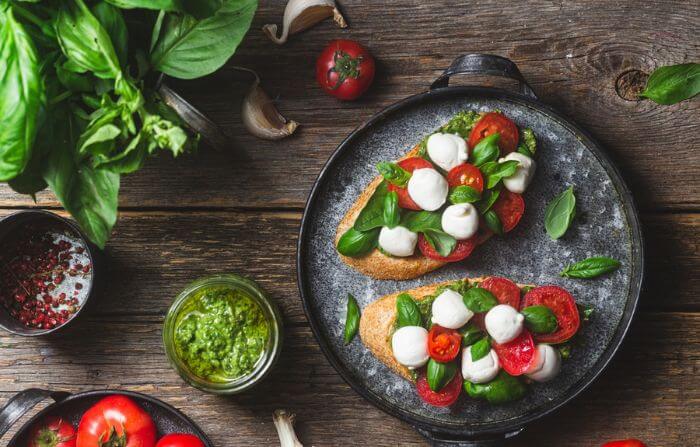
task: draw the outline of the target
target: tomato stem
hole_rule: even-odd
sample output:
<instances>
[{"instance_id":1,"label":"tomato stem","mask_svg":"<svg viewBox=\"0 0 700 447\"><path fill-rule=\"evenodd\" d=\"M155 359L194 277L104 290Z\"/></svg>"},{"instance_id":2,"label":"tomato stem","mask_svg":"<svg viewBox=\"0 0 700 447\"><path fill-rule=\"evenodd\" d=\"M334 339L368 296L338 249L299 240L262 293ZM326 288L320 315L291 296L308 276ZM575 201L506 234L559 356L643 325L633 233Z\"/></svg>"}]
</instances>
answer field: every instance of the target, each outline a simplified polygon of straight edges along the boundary
<instances>
[{"instance_id":1,"label":"tomato stem","mask_svg":"<svg viewBox=\"0 0 700 447\"><path fill-rule=\"evenodd\" d=\"M334 61L334 66L329 69L327 76L329 77L332 72L338 73L338 79L334 86L331 87L332 91L338 89L346 79L350 78L357 79L360 74L359 66L363 59L361 56L354 58L342 50L336 50L333 57Z\"/></svg>"}]
</instances>

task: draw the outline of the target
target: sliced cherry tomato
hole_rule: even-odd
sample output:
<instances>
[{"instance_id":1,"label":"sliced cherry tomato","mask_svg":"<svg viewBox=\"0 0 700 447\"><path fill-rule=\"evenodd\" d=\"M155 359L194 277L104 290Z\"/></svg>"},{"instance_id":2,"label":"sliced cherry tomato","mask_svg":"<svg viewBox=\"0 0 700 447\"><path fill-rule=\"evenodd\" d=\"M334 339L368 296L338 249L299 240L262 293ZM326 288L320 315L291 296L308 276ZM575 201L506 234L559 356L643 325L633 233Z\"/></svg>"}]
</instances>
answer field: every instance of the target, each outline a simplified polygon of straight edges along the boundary
<instances>
[{"instance_id":1,"label":"sliced cherry tomato","mask_svg":"<svg viewBox=\"0 0 700 447\"><path fill-rule=\"evenodd\" d=\"M398 198L398 203L400 207L418 211L422 209L415 203L410 196L406 187L400 187L390 184L388 186L388 190L397 192ZM397 164L403 169L411 173L416 169L433 168L433 165L428 161L420 157L412 157L398 161Z\"/></svg>"},{"instance_id":2,"label":"sliced cherry tomato","mask_svg":"<svg viewBox=\"0 0 700 447\"><path fill-rule=\"evenodd\" d=\"M76 432L71 422L56 416L49 416L33 426L29 436L28 447L76 447Z\"/></svg>"},{"instance_id":3,"label":"sliced cherry tomato","mask_svg":"<svg viewBox=\"0 0 700 447\"><path fill-rule=\"evenodd\" d=\"M498 198L492 207L493 211L497 214L503 226L503 231L508 232L515 228L523 216L525 209L525 203L521 195L516 193L513 193L503 188Z\"/></svg>"},{"instance_id":4,"label":"sliced cherry tomato","mask_svg":"<svg viewBox=\"0 0 700 447\"><path fill-rule=\"evenodd\" d=\"M602 445L601 447L646 447L646 444L639 440L635 439L627 439L625 440L620 440L608 442Z\"/></svg>"},{"instance_id":5,"label":"sliced cherry tomato","mask_svg":"<svg viewBox=\"0 0 700 447\"><path fill-rule=\"evenodd\" d=\"M449 187L452 188L463 185L472 187L481 193L484 187L483 176L480 170L475 166L466 162L453 168L448 172L447 179Z\"/></svg>"},{"instance_id":6,"label":"sliced cherry tomato","mask_svg":"<svg viewBox=\"0 0 700 447\"><path fill-rule=\"evenodd\" d=\"M323 90L341 100L354 100L363 94L369 87L374 79L375 71L375 61L366 48L352 40L339 39L331 41L318 57L316 64L316 75L317 81Z\"/></svg>"},{"instance_id":7,"label":"sliced cherry tomato","mask_svg":"<svg viewBox=\"0 0 700 447\"><path fill-rule=\"evenodd\" d=\"M521 293L520 288L513 282L508 279L500 277L488 277L479 284L479 287L487 290L493 294L496 297L500 304L506 304L516 309L520 309Z\"/></svg>"},{"instance_id":8,"label":"sliced cherry tomato","mask_svg":"<svg viewBox=\"0 0 700 447\"><path fill-rule=\"evenodd\" d=\"M189 434L181 434L177 433L175 434L169 434L161 438L156 445L156 447L206 447L202 440L196 436Z\"/></svg>"},{"instance_id":9,"label":"sliced cherry tomato","mask_svg":"<svg viewBox=\"0 0 700 447\"><path fill-rule=\"evenodd\" d=\"M539 342L548 343L561 343L566 341L572 337L577 331L580 325L580 318L577 306L575 301L571 294L561 287L555 286L543 286L532 289L524 296L521 307L522 308L535 305L543 305L551 309L557 320L558 328L555 332L548 334L536 334L535 337Z\"/></svg>"},{"instance_id":10,"label":"sliced cherry tomato","mask_svg":"<svg viewBox=\"0 0 700 447\"><path fill-rule=\"evenodd\" d=\"M518 376L526 373L536 366L537 361L538 351L535 346L532 336L525 328L522 333L515 339L507 343L501 344L493 342L492 347L495 351L499 359L499 363L505 372L513 376Z\"/></svg>"},{"instance_id":11,"label":"sliced cherry tomato","mask_svg":"<svg viewBox=\"0 0 700 447\"><path fill-rule=\"evenodd\" d=\"M441 256L425 238L423 234L419 234L418 245L421 252L425 257L442 262L457 262L467 258L472 252L477 245L475 237L469 239L457 241L457 243L451 254L445 257Z\"/></svg>"},{"instance_id":12,"label":"sliced cherry tomato","mask_svg":"<svg viewBox=\"0 0 700 447\"><path fill-rule=\"evenodd\" d=\"M455 330L442 327L438 325L433 325L430 330L428 336L428 352L431 358L439 362L448 362L456 358L460 351L461 339L461 335Z\"/></svg>"},{"instance_id":13,"label":"sliced cherry tomato","mask_svg":"<svg viewBox=\"0 0 700 447\"><path fill-rule=\"evenodd\" d=\"M438 407L446 407L455 403L458 399L462 389L463 380L460 372L457 372L452 380L444 388L437 392L431 390L427 381L425 374L420 375L416 383L416 388L419 395L426 403Z\"/></svg>"},{"instance_id":14,"label":"sliced cherry tomato","mask_svg":"<svg viewBox=\"0 0 700 447\"><path fill-rule=\"evenodd\" d=\"M123 447L154 447L156 443L156 427L149 414L134 401L124 395L111 395L99 401L84 413L79 423L77 437L77 446L84 447L118 446Z\"/></svg>"},{"instance_id":15,"label":"sliced cherry tomato","mask_svg":"<svg viewBox=\"0 0 700 447\"><path fill-rule=\"evenodd\" d=\"M485 137L498 132L500 135L498 144L503 156L516 150L519 138L519 132L517 127L510 119L499 113L492 112L485 115L476 123L470 134L468 141L468 146L470 151Z\"/></svg>"}]
</instances>

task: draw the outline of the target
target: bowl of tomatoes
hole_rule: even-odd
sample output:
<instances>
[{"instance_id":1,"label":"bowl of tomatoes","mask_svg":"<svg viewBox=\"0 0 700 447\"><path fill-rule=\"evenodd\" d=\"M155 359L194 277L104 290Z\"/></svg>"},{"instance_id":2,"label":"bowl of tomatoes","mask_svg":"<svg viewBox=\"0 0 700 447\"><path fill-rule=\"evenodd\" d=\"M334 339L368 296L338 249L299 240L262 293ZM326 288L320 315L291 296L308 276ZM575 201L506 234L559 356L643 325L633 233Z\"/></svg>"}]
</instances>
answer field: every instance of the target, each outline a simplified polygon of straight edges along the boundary
<instances>
[{"instance_id":1,"label":"bowl of tomatoes","mask_svg":"<svg viewBox=\"0 0 700 447\"><path fill-rule=\"evenodd\" d=\"M9 400L0 411L0 437L20 418L40 402L50 398L54 401L27 421L16 433L8 445L15 447L98 447L106 445L124 447L213 447L212 443L195 423L177 409L155 398L135 392L103 390L85 392L74 394L36 389L29 389L19 393Z\"/></svg>"}]
</instances>

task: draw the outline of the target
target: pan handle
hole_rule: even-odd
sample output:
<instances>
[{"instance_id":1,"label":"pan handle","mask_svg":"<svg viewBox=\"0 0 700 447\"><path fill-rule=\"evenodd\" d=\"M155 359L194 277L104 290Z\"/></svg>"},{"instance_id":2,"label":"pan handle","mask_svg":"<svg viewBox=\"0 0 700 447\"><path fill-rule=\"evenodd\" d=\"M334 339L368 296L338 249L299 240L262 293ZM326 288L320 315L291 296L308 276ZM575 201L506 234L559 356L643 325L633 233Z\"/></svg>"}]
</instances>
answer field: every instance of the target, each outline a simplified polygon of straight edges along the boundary
<instances>
[{"instance_id":1,"label":"pan handle","mask_svg":"<svg viewBox=\"0 0 700 447\"><path fill-rule=\"evenodd\" d=\"M514 62L504 57L495 55L477 53L475 54L468 54L457 57L447 69L430 85L430 90L448 87L450 77L459 74L468 74L491 75L509 78L517 81L519 85L519 89L521 94L537 100L536 95Z\"/></svg>"},{"instance_id":2,"label":"pan handle","mask_svg":"<svg viewBox=\"0 0 700 447\"><path fill-rule=\"evenodd\" d=\"M42 389L35 388L31 388L20 392L8 400L4 407L0 411L0 438L12 427L15 422L39 403L47 398L51 398L57 402L61 401L70 396L70 393L64 392L54 392Z\"/></svg>"},{"instance_id":3,"label":"pan handle","mask_svg":"<svg viewBox=\"0 0 700 447\"><path fill-rule=\"evenodd\" d=\"M427 439L433 447L500 447L504 446L507 439L517 435L522 432L522 428L510 433L509 433L482 438L466 438L452 437L421 428L415 427L418 432Z\"/></svg>"}]
</instances>

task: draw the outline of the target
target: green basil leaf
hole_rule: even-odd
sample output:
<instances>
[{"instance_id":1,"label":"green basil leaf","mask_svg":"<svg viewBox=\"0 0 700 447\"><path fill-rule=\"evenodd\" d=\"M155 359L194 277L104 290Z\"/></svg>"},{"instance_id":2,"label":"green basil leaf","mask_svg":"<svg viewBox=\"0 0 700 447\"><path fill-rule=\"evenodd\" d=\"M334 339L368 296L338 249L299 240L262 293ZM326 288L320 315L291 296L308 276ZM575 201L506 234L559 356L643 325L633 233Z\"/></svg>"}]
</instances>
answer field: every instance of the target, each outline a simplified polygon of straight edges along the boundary
<instances>
[{"instance_id":1,"label":"green basil leaf","mask_svg":"<svg viewBox=\"0 0 700 447\"><path fill-rule=\"evenodd\" d=\"M464 382L464 388L466 392L471 398L484 399L493 404L500 404L520 399L526 394L527 388L518 378L508 375L505 371L501 370L496 378L492 381L485 384L477 384L467 381Z\"/></svg>"},{"instance_id":2,"label":"green basil leaf","mask_svg":"<svg viewBox=\"0 0 700 447\"><path fill-rule=\"evenodd\" d=\"M485 337L475 343L470 347L471 357L473 362L474 362L484 357L490 353L491 347L488 337Z\"/></svg>"},{"instance_id":3,"label":"green basil leaf","mask_svg":"<svg viewBox=\"0 0 700 447\"><path fill-rule=\"evenodd\" d=\"M384 219L384 225L390 228L393 228L398 225L400 221L400 217L398 205L398 195L395 191L391 191L385 196L383 217Z\"/></svg>"},{"instance_id":4,"label":"green basil leaf","mask_svg":"<svg viewBox=\"0 0 700 447\"><path fill-rule=\"evenodd\" d=\"M122 67L125 67L127 63L128 39L128 32L127 27L121 12L119 9L104 1L95 4L92 8L92 12L110 37L118 59Z\"/></svg>"},{"instance_id":5,"label":"green basil leaf","mask_svg":"<svg viewBox=\"0 0 700 447\"><path fill-rule=\"evenodd\" d=\"M640 96L650 99L655 102L660 104L669 105L691 98L700 93L700 63L687 63L683 64L661 67L655 70L648 79L647 84Z\"/></svg>"},{"instance_id":6,"label":"green basil leaf","mask_svg":"<svg viewBox=\"0 0 700 447\"><path fill-rule=\"evenodd\" d=\"M474 125L481 119L481 115L477 112L472 110L466 110L458 113L453 117L451 118L449 122L440 128L440 132L460 135L463 138L467 139Z\"/></svg>"},{"instance_id":7,"label":"green basil leaf","mask_svg":"<svg viewBox=\"0 0 700 447\"><path fill-rule=\"evenodd\" d=\"M492 308L498 304L498 300L492 293L485 289L478 287L473 287L466 291L463 296L464 303L468 309L475 313L482 313L487 312Z\"/></svg>"},{"instance_id":8,"label":"green basil leaf","mask_svg":"<svg viewBox=\"0 0 700 447\"><path fill-rule=\"evenodd\" d=\"M337 249L340 254L351 257L358 257L366 254L376 248L380 229L375 229L364 232L359 231L353 228L351 228L342 235L338 242Z\"/></svg>"},{"instance_id":9,"label":"green basil leaf","mask_svg":"<svg viewBox=\"0 0 700 447\"><path fill-rule=\"evenodd\" d=\"M143 8L148 9L170 11L183 11L181 7L181 0L105 0L106 2L123 9Z\"/></svg>"},{"instance_id":10,"label":"green basil leaf","mask_svg":"<svg viewBox=\"0 0 700 447\"><path fill-rule=\"evenodd\" d=\"M501 163L497 162L489 162L484 164L481 168L483 174L486 182L486 188L489 189L496 187L502 179L514 175L517 170L519 163L517 160L509 160Z\"/></svg>"},{"instance_id":11,"label":"green basil leaf","mask_svg":"<svg viewBox=\"0 0 700 447\"><path fill-rule=\"evenodd\" d=\"M525 319L525 326L532 332L540 334L548 334L557 331L558 325L556 317L549 307L543 305L527 306L521 312Z\"/></svg>"},{"instance_id":12,"label":"green basil leaf","mask_svg":"<svg viewBox=\"0 0 700 447\"><path fill-rule=\"evenodd\" d=\"M574 193L573 186L570 187L555 197L547 206L545 212L545 228L547 232L552 239L557 239L563 236L569 227L574 217L576 209L576 199Z\"/></svg>"},{"instance_id":13,"label":"green basil leaf","mask_svg":"<svg viewBox=\"0 0 700 447\"><path fill-rule=\"evenodd\" d=\"M384 226L384 204L385 198L388 193L386 182L382 182L377 188L369 200L356 219L354 224L354 228L359 231L367 231Z\"/></svg>"},{"instance_id":14,"label":"green basil leaf","mask_svg":"<svg viewBox=\"0 0 700 447\"><path fill-rule=\"evenodd\" d=\"M423 232L430 229L435 230L442 230L441 221L441 215L439 212L423 211L405 211L401 219L400 225L405 227L413 232Z\"/></svg>"},{"instance_id":15,"label":"green basil leaf","mask_svg":"<svg viewBox=\"0 0 700 447\"><path fill-rule=\"evenodd\" d=\"M489 190L488 189L484 191L484 194L482 199L476 206L478 210L481 214L485 214L489 210L490 210L493 205L498 199L500 195L500 188L497 188Z\"/></svg>"},{"instance_id":16,"label":"green basil leaf","mask_svg":"<svg viewBox=\"0 0 700 447\"><path fill-rule=\"evenodd\" d=\"M615 259L600 256L602 257L593 257L577 262L566 267L560 274L563 277L586 279L593 278L616 270L620 267L621 263Z\"/></svg>"},{"instance_id":17,"label":"green basil leaf","mask_svg":"<svg viewBox=\"0 0 700 447\"><path fill-rule=\"evenodd\" d=\"M405 170L395 163L382 162L377 165L377 169L386 181L396 186L401 187L405 187L411 177L411 173Z\"/></svg>"},{"instance_id":18,"label":"green basil leaf","mask_svg":"<svg viewBox=\"0 0 700 447\"><path fill-rule=\"evenodd\" d=\"M410 295L406 293L403 293L398 296L396 301L397 311L397 328L408 326L421 326L422 322L422 316L419 307Z\"/></svg>"},{"instance_id":19,"label":"green basil leaf","mask_svg":"<svg viewBox=\"0 0 700 447\"><path fill-rule=\"evenodd\" d=\"M475 188L465 185L461 185L453 188L449 195L449 199L451 203L455 204L464 203L473 203L479 201L481 198L481 194Z\"/></svg>"},{"instance_id":20,"label":"green basil leaf","mask_svg":"<svg viewBox=\"0 0 700 447\"><path fill-rule=\"evenodd\" d=\"M448 384L454 377L457 371L457 365L453 362L444 363L438 362L431 358L428 362L426 372L426 378L430 388L433 392L438 392Z\"/></svg>"},{"instance_id":21,"label":"green basil leaf","mask_svg":"<svg viewBox=\"0 0 700 447\"><path fill-rule=\"evenodd\" d=\"M488 228L494 233L499 235L503 234L503 227L499 217L492 208L483 214L484 220Z\"/></svg>"},{"instance_id":22,"label":"green basil leaf","mask_svg":"<svg viewBox=\"0 0 700 447\"><path fill-rule=\"evenodd\" d=\"M459 330L462 337L462 346L468 346L472 345L484 337L483 331L473 323L470 322Z\"/></svg>"},{"instance_id":23,"label":"green basil leaf","mask_svg":"<svg viewBox=\"0 0 700 447\"><path fill-rule=\"evenodd\" d=\"M347 309L344 333L344 344L347 345L353 340L357 333L359 328L359 323L361 314L360 309L354 296L348 293L347 300Z\"/></svg>"},{"instance_id":24,"label":"green basil leaf","mask_svg":"<svg viewBox=\"0 0 700 447\"><path fill-rule=\"evenodd\" d=\"M429 244L437 251L440 256L445 257L449 256L455 248L457 242L455 238L441 230L429 229L425 229L423 234Z\"/></svg>"},{"instance_id":25,"label":"green basil leaf","mask_svg":"<svg viewBox=\"0 0 700 447\"><path fill-rule=\"evenodd\" d=\"M488 162L494 162L498 159L500 152L498 141L500 138L500 133L494 133L483 138L473 149L471 155L471 163L478 167Z\"/></svg>"}]
</instances>

